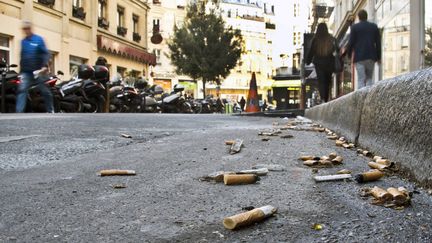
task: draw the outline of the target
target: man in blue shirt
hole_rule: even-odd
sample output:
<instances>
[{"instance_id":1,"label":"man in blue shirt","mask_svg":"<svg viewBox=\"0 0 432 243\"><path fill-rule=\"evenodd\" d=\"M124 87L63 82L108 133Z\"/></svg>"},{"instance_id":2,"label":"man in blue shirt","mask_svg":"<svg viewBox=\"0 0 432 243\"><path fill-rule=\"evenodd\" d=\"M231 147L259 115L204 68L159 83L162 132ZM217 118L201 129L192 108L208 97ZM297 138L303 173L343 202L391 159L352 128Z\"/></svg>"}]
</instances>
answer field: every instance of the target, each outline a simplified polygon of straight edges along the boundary
<instances>
[{"instance_id":1,"label":"man in blue shirt","mask_svg":"<svg viewBox=\"0 0 432 243\"><path fill-rule=\"evenodd\" d=\"M381 39L380 32L376 24L367 21L368 15L365 10L360 10L358 14L360 22L351 26L351 30L349 42L347 52L350 56L354 51L354 61L357 72L358 78L358 88L372 85L372 79L374 71L375 62L381 63Z\"/></svg>"},{"instance_id":2,"label":"man in blue shirt","mask_svg":"<svg viewBox=\"0 0 432 243\"><path fill-rule=\"evenodd\" d=\"M24 20L22 27L25 37L21 42L21 59L20 63L21 73L21 82L19 86L16 105L16 112L20 113L25 111L27 99L28 91L32 85L36 85L43 97L47 113L54 113L53 102L53 97L51 92L44 82L46 80L46 76L48 72L48 63L50 56L49 52L46 47L44 40L39 36L32 33L32 23ZM37 75L33 74L36 70L40 73Z\"/></svg>"}]
</instances>

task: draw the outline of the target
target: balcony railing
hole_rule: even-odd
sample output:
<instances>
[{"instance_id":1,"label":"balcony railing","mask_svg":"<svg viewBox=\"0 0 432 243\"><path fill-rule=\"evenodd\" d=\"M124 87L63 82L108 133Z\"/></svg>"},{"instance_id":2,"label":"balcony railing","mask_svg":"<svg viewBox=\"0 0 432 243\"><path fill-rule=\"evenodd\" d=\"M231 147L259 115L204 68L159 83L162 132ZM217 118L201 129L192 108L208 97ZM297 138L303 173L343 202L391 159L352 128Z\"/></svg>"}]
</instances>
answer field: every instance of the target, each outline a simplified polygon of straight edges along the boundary
<instances>
[{"instance_id":1,"label":"balcony railing","mask_svg":"<svg viewBox=\"0 0 432 243\"><path fill-rule=\"evenodd\" d=\"M139 33L135 33L134 31L133 36L133 41L138 42L142 41L141 40L141 35Z\"/></svg>"},{"instance_id":2,"label":"balcony railing","mask_svg":"<svg viewBox=\"0 0 432 243\"><path fill-rule=\"evenodd\" d=\"M272 30L276 29L276 25L273 23L268 23L267 21L266 25L266 29L274 29Z\"/></svg>"},{"instance_id":3,"label":"balcony railing","mask_svg":"<svg viewBox=\"0 0 432 243\"><path fill-rule=\"evenodd\" d=\"M74 6L72 12L73 17L83 20L85 19L86 15L86 14L83 7L78 7Z\"/></svg>"},{"instance_id":4,"label":"balcony railing","mask_svg":"<svg viewBox=\"0 0 432 243\"><path fill-rule=\"evenodd\" d=\"M102 28L107 29L109 28L109 23L107 19L105 18L98 18L98 26Z\"/></svg>"},{"instance_id":5,"label":"balcony railing","mask_svg":"<svg viewBox=\"0 0 432 243\"><path fill-rule=\"evenodd\" d=\"M241 17L241 18L249 20L257 21L262 22L264 22L264 17L250 15L246 15L246 14Z\"/></svg>"},{"instance_id":6,"label":"balcony railing","mask_svg":"<svg viewBox=\"0 0 432 243\"><path fill-rule=\"evenodd\" d=\"M45 5L48 7L52 8L54 6L55 2L55 0L38 0L38 3Z\"/></svg>"},{"instance_id":7,"label":"balcony railing","mask_svg":"<svg viewBox=\"0 0 432 243\"><path fill-rule=\"evenodd\" d=\"M117 29L117 34L124 37L127 33L127 28L120 26L118 26Z\"/></svg>"}]
</instances>

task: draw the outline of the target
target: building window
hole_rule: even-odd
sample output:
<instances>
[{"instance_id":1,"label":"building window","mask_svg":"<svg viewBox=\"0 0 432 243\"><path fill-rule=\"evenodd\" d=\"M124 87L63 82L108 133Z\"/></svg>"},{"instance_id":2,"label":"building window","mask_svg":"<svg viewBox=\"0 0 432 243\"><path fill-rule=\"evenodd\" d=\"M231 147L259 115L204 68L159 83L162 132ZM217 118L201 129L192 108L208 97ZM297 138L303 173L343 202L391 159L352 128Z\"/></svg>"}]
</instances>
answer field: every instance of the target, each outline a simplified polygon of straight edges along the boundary
<instances>
[{"instance_id":1,"label":"building window","mask_svg":"<svg viewBox=\"0 0 432 243\"><path fill-rule=\"evenodd\" d=\"M7 64L9 64L10 58L10 50L9 39L8 37L0 36L0 60L4 60Z\"/></svg>"},{"instance_id":2,"label":"building window","mask_svg":"<svg viewBox=\"0 0 432 243\"><path fill-rule=\"evenodd\" d=\"M117 74L118 74L123 78L125 78L126 72L127 69L123 67L119 66L117 66Z\"/></svg>"},{"instance_id":3,"label":"building window","mask_svg":"<svg viewBox=\"0 0 432 243\"><path fill-rule=\"evenodd\" d=\"M160 31L160 19L153 19L153 31L158 32Z\"/></svg>"},{"instance_id":4,"label":"building window","mask_svg":"<svg viewBox=\"0 0 432 243\"><path fill-rule=\"evenodd\" d=\"M74 56L70 56L69 61L70 74L72 77L76 77L78 74L78 67L81 65L86 63L87 61L87 59L79 57Z\"/></svg>"},{"instance_id":5,"label":"building window","mask_svg":"<svg viewBox=\"0 0 432 243\"><path fill-rule=\"evenodd\" d=\"M86 14L83 7L83 3L82 0L73 0L72 3L72 8L73 6L72 13L73 17L78 18L82 20L84 20L86 16Z\"/></svg>"},{"instance_id":6,"label":"building window","mask_svg":"<svg viewBox=\"0 0 432 243\"><path fill-rule=\"evenodd\" d=\"M109 25L109 23L107 17L107 0L98 0L98 26L105 29L108 29Z\"/></svg>"},{"instance_id":7,"label":"building window","mask_svg":"<svg viewBox=\"0 0 432 243\"><path fill-rule=\"evenodd\" d=\"M157 65L161 65L161 50L159 49L154 49L154 54L156 57L156 63Z\"/></svg>"},{"instance_id":8,"label":"building window","mask_svg":"<svg viewBox=\"0 0 432 243\"><path fill-rule=\"evenodd\" d=\"M139 16L138 16L134 14L132 18L133 22L133 40L136 42L140 42L141 40L141 35L139 33Z\"/></svg>"},{"instance_id":9,"label":"building window","mask_svg":"<svg viewBox=\"0 0 432 243\"><path fill-rule=\"evenodd\" d=\"M123 7L118 6L117 9L117 34L124 37L127 33L127 28L125 28L125 15L124 11L125 11Z\"/></svg>"},{"instance_id":10,"label":"building window","mask_svg":"<svg viewBox=\"0 0 432 243\"><path fill-rule=\"evenodd\" d=\"M293 9L294 13L294 17L298 17L299 15L299 4L298 3L294 3L294 8Z\"/></svg>"}]
</instances>

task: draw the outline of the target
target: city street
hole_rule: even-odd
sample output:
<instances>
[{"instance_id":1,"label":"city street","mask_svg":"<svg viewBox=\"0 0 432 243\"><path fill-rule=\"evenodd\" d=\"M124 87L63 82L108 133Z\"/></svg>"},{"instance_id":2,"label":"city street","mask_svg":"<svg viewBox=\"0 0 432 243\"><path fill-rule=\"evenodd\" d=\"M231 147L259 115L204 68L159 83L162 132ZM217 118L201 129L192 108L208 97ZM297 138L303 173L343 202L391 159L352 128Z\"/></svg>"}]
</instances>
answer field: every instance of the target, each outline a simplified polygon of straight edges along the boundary
<instances>
[{"instance_id":1,"label":"city street","mask_svg":"<svg viewBox=\"0 0 432 243\"><path fill-rule=\"evenodd\" d=\"M270 137L270 141L262 141L258 132L272 129L274 121L283 125L287 120L275 118L215 115L119 114L1 114L0 122L0 242L432 242L432 195L395 175L385 177L378 181L365 184L349 181L314 183L312 170L297 159L302 155L327 155L333 151L344 157L344 164L331 168L319 169L317 175L330 175L341 169L350 169L355 174L368 170L368 158L357 155L356 151L338 147L321 132L284 130L282 134L292 134L293 138ZM198 180L211 172L249 169L255 164L278 164L286 167L286 171L271 171L255 185L229 186ZM370 199L366 200L359 195L361 187L403 187L414 192L411 206L398 210L370 204ZM276 215L262 222L234 231L224 229L222 222L225 217L241 213L245 207L259 207L271 204L279 209ZM96 173L103 169L121 169L136 170L136 176L122 177L100 177ZM245 147L238 154L230 155L224 140L243 138ZM113 189L114 184L124 184L127 188ZM322 230L312 229L313 224L321 224ZM128 134L133 138L125 138L120 134Z\"/></svg>"}]
</instances>

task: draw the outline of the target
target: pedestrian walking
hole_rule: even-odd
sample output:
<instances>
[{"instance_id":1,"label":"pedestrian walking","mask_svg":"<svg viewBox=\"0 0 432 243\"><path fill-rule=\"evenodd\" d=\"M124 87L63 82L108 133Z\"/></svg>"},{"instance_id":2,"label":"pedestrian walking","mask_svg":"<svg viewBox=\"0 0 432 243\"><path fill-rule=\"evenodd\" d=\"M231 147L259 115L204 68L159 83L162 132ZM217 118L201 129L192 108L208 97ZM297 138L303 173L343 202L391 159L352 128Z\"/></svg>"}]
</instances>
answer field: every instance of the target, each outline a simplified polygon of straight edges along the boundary
<instances>
[{"instance_id":1,"label":"pedestrian walking","mask_svg":"<svg viewBox=\"0 0 432 243\"><path fill-rule=\"evenodd\" d=\"M28 21L23 21L22 27L25 37L21 42L21 58L20 62L21 74L21 82L19 85L16 106L16 112L21 113L25 111L27 101L28 89L35 84L40 91L44 99L44 103L46 108L46 112L50 113L54 113L53 102L53 97L51 92L45 84L46 78L49 71L48 67L48 63L50 56L49 52L42 37L33 33L32 28L32 23Z\"/></svg>"},{"instance_id":2,"label":"pedestrian walking","mask_svg":"<svg viewBox=\"0 0 432 243\"><path fill-rule=\"evenodd\" d=\"M308 65L313 62L318 80L318 87L320 95L322 101L327 102L329 99L329 90L333 72L335 72L335 64L336 58L340 58L334 56L334 52L338 53L338 47L337 47L335 38L328 32L328 26L324 23L320 23L317 27L316 34L312 40L311 47L308 54L306 62Z\"/></svg>"},{"instance_id":3,"label":"pedestrian walking","mask_svg":"<svg viewBox=\"0 0 432 243\"><path fill-rule=\"evenodd\" d=\"M372 77L374 72L375 62L381 63L381 39L380 32L376 24L372 23L368 21L368 13L364 10L359 10L358 17L360 22L351 26L351 30L350 37L347 49L347 53L349 56L354 55L354 61L357 72L358 78L358 88L372 85L373 83Z\"/></svg>"},{"instance_id":4,"label":"pedestrian walking","mask_svg":"<svg viewBox=\"0 0 432 243\"><path fill-rule=\"evenodd\" d=\"M246 110L245 109L246 101L242 95L240 102L239 103L242 111Z\"/></svg>"}]
</instances>

